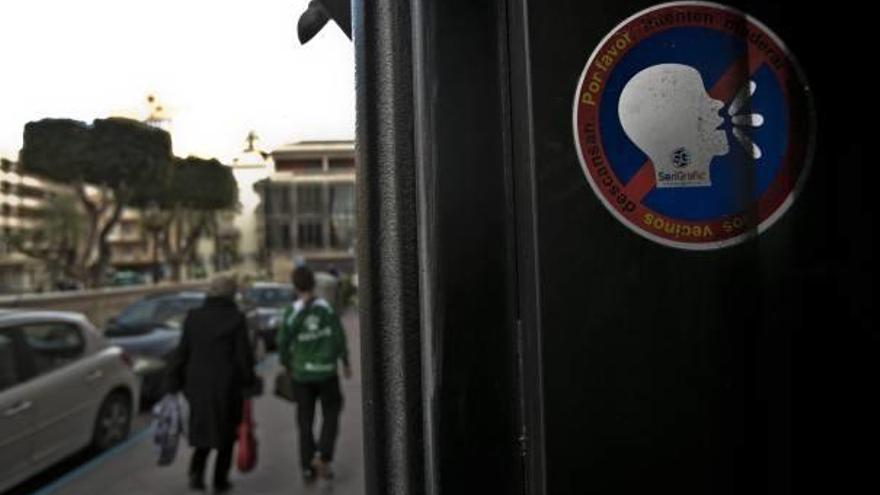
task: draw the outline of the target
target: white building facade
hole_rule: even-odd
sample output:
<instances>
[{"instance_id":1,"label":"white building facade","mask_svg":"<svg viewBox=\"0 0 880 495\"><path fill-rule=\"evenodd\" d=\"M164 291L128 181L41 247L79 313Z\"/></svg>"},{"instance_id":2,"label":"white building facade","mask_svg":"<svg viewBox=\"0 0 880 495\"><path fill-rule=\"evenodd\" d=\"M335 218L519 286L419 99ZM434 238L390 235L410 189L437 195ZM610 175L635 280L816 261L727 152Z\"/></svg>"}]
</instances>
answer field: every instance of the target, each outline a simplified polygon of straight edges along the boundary
<instances>
[{"instance_id":1,"label":"white building facade","mask_svg":"<svg viewBox=\"0 0 880 495\"><path fill-rule=\"evenodd\" d=\"M356 236L354 141L305 141L282 146L272 152L274 171L269 177L258 183L257 190L262 199L259 211L262 229L261 238L267 256L266 265L272 277L278 280L286 280L296 261L303 261L320 270L336 269L341 272L353 273Z\"/></svg>"}]
</instances>

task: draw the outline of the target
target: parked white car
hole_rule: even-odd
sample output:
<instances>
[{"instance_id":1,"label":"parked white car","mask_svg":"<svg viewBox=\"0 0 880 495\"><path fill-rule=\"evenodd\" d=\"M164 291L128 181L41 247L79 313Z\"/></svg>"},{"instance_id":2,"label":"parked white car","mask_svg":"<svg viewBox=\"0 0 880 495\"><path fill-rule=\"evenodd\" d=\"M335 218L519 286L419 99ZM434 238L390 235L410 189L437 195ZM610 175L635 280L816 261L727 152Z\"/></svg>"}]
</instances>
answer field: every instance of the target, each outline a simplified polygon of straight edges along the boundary
<instances>
[{"instance_id":1,"label":"parked white car","mask_svg":"<svg viewBox=\"0 0 880 495\"><path fill-rule=\"evenodd\" d=\"M134 411L138 408L139 384L128 357L120 348L110 345L82 314L65 312L0 310L0 492L21 482L53 464L87 447L102 451L118 444L128 436Z\"/></svg>"}]
</instances>

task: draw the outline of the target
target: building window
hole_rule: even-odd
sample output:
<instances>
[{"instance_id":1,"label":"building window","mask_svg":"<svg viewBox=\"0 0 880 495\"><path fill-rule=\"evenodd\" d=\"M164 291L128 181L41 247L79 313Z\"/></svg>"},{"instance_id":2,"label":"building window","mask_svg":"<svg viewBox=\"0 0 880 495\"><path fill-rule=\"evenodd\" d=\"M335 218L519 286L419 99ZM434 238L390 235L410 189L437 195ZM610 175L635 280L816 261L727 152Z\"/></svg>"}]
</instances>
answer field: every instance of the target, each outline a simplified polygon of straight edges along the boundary
<instances>
[{"instance_id":1,"label":"building window","mask_svg":"<svg viewBox=\"0 0 880 495\"><path fill-rule=\"evenodd\" d=\"M268 223L265 233L266 250L271 251L281 251L279 250L289 251L293 246L289 221L286 219L278 219Z\"/></svg>"},{"instance_id":2,"label":"building window","mask_svg":"<svg viewBox=\"0 0 880 495\"><path fill-rule=\"evenodd\" d=\"M262 189L264 204L263 214L264 224L264 247L270 252L297 250L314 250L331 249L341 251L349 251L355 244L356 233L355 186L353 182L311 183L266 183Z\"/></svg>"},{"instance_id":3,"label":"building window","mask_svg":"<svg viewBox=\"0 0 880 495\"><path fill-rule=\"evenodd\" d=\"M319 184L302 184L297 186L296 193L296 203L297 207L296 214L301 215L316 214L320 215L324 214L323 194L323 185Z\"/></svg>"},{"instance_id":4,"label":"building window","mask_svg":"<svg viewBox=\"0 0 880 495\"><path fill-rule=\"evenodd\" d=\"M297 223L297 247L301 249L319 249L324 247L323 224L321 218L309 218L307 219L299 219Z\"/></svg>"},{"instance_id":5,"label":"building window","mask_svg":"<svg viewBox=\"0 0 880 495\"><path fill-rule=\"evenodd\" d=\"M39 219L44 217L44 211L34 209L19 207L18 210L18 215L20 218L33 219Z\"/></svg>"},{"instance_id":6,"label":"building window","mask_svg":"<svg viewBox=\"0 0 880 495\"><path fill-rule=\"evenodd\" d=\"M25 198L38 199L44 199L46 195L45 191L38 188L19 184L18 189L18 193L21 197Z\"/></svg>"},{"instance_id":7,"label":"building window","mask_svg":"<svg viewBox=\"0 0 880 495\"><path fill-rule=\"evenodd\" d=\"M353 246L356 233L355 230L355 191L354 184L332 184L329 188L330 220L330 247L337 249L348 249Z\"/></svg>"},{"instance_id":8,"label":"building window","mask_svg":"<svg viewBox=\"0 0 880 495\"><path fill-rule=\"evenodd\" d=\"M272 202L273 197L271 184L266 184L262 189L263 196L262 201L263 206L264 214L268 216L273 214L274 210ZM268 240L268 233L267 238Z\"/></svg>"},{"instance_id":9,"label":"building window","mask_svg":"<svg viewBox=\"0 0 880 495\"><path fill-rule=\"evenodd\" d=\"M275 237L274 232L275 234L275 230L270 223L265 230L265 245L267 250L270 251L274 250L276 246Z\"/></svg>"},{"instance_id":10,"label":"building window","mask_svg":"<svg viewBox=\"0 0 880 495\"><path fill-rule=\"evenodd\" d=\"M280 172L308 173L311 172L321 172L323 169L321 159L304 159L302 160L284 160L276 161L276 170Z\"/></svg>"},{"instance_id":11,"label":"building window","mask_svg":"<svg viewBox=\"0 0 880 495\"><path fill-rule=\"evenodd\" d=\"M291 194L291 188L286 186L282 186L279 190L280 205L279 206L280 213L285 214L290 214L292 209Z\"/></svg>"},{"instance_id":12,"label":"building window","mask_svg":"<svg viewBox=\"0 0 880 495\"><path fill-rule=\"evenodd\" d=\"M355 167L354 158L330 158L329 161L329 168L331 171L340 170L349 170Z\"/></svg>"},{"instance_id":13,"label":"building window","mask_svg":"<svg viewBox=\"0 0 880 495\"><path fill-rule=\"evenodd\" d=\"M278 226L279 237L280 241L280 246L283 250L288 251L290 250L292 246L289 225L285 223Z\"/></svg>"}]
</instances>

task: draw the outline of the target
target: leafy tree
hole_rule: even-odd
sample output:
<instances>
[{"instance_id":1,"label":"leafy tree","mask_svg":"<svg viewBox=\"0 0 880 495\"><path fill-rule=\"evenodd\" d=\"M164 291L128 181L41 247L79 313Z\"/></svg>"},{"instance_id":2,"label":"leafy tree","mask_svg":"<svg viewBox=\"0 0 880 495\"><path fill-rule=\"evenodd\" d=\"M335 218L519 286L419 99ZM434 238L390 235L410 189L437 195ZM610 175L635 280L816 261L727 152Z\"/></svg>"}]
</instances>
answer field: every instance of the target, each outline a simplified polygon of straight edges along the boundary
<instances>
[{"instance_id":1,"label":"leafy tree","mask_svg":"<svg viewBox=\"0 0 880 495\"><path fill-rule=\"evenodd\" d=\"M75 198L68 195L58 195L48 199L42 216L33 229L19 229L9 234L8 242L12 248L32 258L43 260L53 280L62 277L79 280L83 274L77 271L76 258L83 248L86 219Z\"/></svg>"},{"instance_id":2,"label":"leafy tree","mask_svg":"<svg viewBox=\"0 0 880 495\"><path fill-rule=\"evenodd\" d=\"M160 241L165 259L172 265L172 276L174 280L180 280L183 266L195 259L197 245L200 238L217 232L217 211L233 209L238 205L238 191L237 184L231 170L215 159L208 160L190 156L185 159L175 157L167 186L152 198L167 213L164 233L156 238Z\"/></svg>"},{"instance_id":3,"label":"leafy tree","mask_svg":"<svg viewBox=\"0 0 880 495\"><path fill-rule=\"evenodd\" d=\"M110 256L108 237L125 207L142 204L150 198L161 194L167 181L172 159L170 135L165 131L131 119L110 118L96 120L91 124L69 119L46 119L26 124L24 131L24 142L19 161L23 171L69 185L74 189L87 217L83 245L71 262L75 267L72 271L80 274L78 278L92 285L97 285L106 271Z\"/></svg>"}]
</instances>

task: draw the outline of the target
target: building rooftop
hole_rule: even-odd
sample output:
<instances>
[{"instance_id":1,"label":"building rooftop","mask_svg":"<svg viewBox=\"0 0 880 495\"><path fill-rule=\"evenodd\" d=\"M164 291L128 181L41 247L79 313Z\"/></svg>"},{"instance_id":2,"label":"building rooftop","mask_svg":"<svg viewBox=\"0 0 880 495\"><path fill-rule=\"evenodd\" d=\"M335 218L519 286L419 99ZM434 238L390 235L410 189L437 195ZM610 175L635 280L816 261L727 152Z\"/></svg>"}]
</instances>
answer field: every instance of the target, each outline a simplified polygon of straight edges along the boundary
<instances>
[{"instance_id":1,"label":"building rooftop","mask_svg":"<svg viewBox=\"0 0 880 495\"><path fill-rule=\"evenodd\" d=\"M277 158L279 155L288 156L302 156L326 154L339 154L354 155L355 144L353 140L327 140L325 141L302 141L283 145L273 150L272 155Z\"/></svg>"},{"instance_id":2,"label":"building rooftop","mask_svg":"<svg viewBox=\"0 0 880 495\"><path fill-rule=\"evenodd\" d=\"M353 145L355 141L351 140L305 140L290 144L295 145L332 145L336 144L347 145Z\"/></svg>"}]
</instances>

